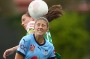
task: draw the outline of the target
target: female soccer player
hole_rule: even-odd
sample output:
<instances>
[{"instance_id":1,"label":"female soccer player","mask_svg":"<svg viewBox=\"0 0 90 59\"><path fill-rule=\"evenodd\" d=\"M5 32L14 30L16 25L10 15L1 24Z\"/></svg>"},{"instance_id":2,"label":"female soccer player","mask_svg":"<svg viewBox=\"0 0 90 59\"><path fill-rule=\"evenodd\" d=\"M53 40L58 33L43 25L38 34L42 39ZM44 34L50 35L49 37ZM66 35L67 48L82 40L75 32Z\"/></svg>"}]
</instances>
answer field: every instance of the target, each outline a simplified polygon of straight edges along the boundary
<instances>
[{"instance_id":1,"label":"female soccer player","mask_svg":"<svg viewBox=\"0 0 90 59\"><path fill-rule=\"evenodd\" d=\"M50 8L49 9L48 14L45 15L44 18L45 16L48 20L50 22L55 19L58 18L63 15L63 11L61 6L59 5L54 5ZM28 31L26 32L29 32L29 35L31 31L30 31L27 30L28 28L27 23L28 25L28 22L32 20L33 22L34 20L34 19L30 17L28 13L27 13L23 15L22 18L22 23L23 27ZM4 52L3 57L6 58L6 56L7 56L11 54L14 54L12 53L16 51L18 46L15 46L15 47L8 49ZM49 41L52 42L52 38L51 37L50 32L48 32L49 36L46 36L48 38L49 37Z\"/></svg>"},{"instance_id":2,"label":"female soccer player","mask_svg":"<svg viewBox=\"0 0 90 59\"><path fill-rule=\"evenodd\" d=\"M27 35L23 37L20 41L17 51L15 57L15 59L55 59L54 48L53 44L48 41L48 40L44 38L45 33L48 31L49 27L49 25L47 19L45 17L41 17L39 18L35 21L34 28L34 33L32 34Z\"/></svg>"}]
</instances>

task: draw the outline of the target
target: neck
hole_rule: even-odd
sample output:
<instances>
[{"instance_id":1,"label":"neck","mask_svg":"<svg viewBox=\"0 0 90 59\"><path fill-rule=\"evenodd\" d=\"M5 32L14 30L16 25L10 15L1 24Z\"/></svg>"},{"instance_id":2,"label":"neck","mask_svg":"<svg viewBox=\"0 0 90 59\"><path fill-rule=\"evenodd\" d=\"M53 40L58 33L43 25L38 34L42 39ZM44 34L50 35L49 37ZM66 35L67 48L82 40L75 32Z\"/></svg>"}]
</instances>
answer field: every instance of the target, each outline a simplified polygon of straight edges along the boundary
<instances>
[{"instance_id":1,"label":"neck","mask_svg":"<svg viewBox=\"0 0 90 59\"><path fill-rule=\"evenodd\" d=\"M36 40L39 44L43 44L44 42L44 37L41 35L35 35Z\"/></svg>"}]
</instances>

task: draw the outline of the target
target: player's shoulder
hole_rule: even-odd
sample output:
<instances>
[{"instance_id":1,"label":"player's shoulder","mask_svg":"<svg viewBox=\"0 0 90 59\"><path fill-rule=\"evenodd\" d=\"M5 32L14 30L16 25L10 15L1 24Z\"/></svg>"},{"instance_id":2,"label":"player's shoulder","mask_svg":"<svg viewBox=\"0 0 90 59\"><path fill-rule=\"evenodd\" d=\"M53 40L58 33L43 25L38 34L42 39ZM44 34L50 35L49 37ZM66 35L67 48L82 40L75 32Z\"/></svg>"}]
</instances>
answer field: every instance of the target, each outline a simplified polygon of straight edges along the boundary
<instances>
[{"instance_id":1,"label":"player's shoulder","mask_svg":"<svg viewBox=\"0 0 90 59\"><path fill-rule=\"evenodd\" d=\"M51 48L52 47L53 48L54 47L52 43L47 40L46 41L46 45L47 45Z\"/></svg>"},{"instance_id":2,"label":"player's shoulder","mask_svg":"<svg viewBox=\"0 0 90 59\"><path fill-rule=\"evenodd\" d=\"M23 36L22 40L23 39L27 41L29 41L33 38L33 34L30 34L28 35Z\"/></svg>"}]
</instances>

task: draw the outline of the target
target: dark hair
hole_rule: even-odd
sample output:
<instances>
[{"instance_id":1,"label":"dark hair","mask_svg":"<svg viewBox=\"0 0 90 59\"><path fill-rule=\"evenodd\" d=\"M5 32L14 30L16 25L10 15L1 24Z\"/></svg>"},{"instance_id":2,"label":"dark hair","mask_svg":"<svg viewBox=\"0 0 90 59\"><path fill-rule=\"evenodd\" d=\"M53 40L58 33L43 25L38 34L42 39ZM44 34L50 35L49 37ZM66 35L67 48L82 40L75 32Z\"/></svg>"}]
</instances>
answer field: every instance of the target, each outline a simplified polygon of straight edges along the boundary
<instances>
[{"instance_id":1,"label":"dark hair","mask_svg":"<svg viewBox=\"0 0 90 59\"><path fill-rule=\"evenodd\" d=\"M63 14L62 6L60 5L52 5L54 6L50 7L48 12L45 16L48 20L50 22L55 19L61 17Z\"/></svg>"},{"instance_id":2,"label":"dark hair","mask_svg":"<svg viewBox=\"0 0 90 59\"><path fill-rule=\"evenodd\" d=\"M24 13L28 15L27 16L31 17L29 14L29 12Z\"/></svg>"}]
</instances>

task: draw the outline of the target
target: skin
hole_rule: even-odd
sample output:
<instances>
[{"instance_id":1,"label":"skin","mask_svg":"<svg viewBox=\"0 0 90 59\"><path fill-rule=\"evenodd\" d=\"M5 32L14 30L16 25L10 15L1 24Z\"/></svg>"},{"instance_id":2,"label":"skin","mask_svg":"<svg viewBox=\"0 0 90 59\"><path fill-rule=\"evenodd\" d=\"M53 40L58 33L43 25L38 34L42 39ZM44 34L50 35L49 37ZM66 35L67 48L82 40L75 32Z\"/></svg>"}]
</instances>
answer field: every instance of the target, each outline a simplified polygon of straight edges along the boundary
<instances>
[{"instance_id":1,"label":"skin","mask_svg":"<svg viewBox=\"0 0 90 59\"><path fill-rule=\"evenodd\" d=\"M43 44L44 42L44 35L47 31L48 30L48 26L46 25L48 25L46 21L41 19L40 19L36 21L34 27L34 33L36 40L39 44ZM23 59L25 58L21 55L17 53L16 52L15 59Z\"/></svg>"},{"instance_id":2,"label":"skin","mask_svg":"<svg viewBox=\"0 0 90 59\"><path fill-rule=\"evenodd\" d=\"M24 14L21 19L21 24L24 28L26 30L28 29L26 28L29 22L33 20L29 15L25 14ZM18 46L16 46L11 48L10 48L6 50L5 51L3 55L3 58L6 59L6 57L12 54L17 50Z\"/></svg>"},{"instance_id":3,"label":"skin","mask_svg":"<svg viewBox=\"0 0 90 59\"><path fill-rule=\"evenodd\" d=\"M37 20L39 21L35 24L37 26L34 26L35 34L36 39L39 44L43 44L44 42L44 37L43 39L44 36L43 35L47 32L48 28L48 27L45 21L41 20Z\"/></svg>"},{"instance_id":4,"label":"skin","mask_svg":"<svg viewBox=\"0 0 90 59\"><path fill-rule=\"evenodd\" d=\"M25 28L26 31L28 29L26 28L29 22L33 20L34 19L29 16L30 15L25 14L22 16L21 23L22 21L21 25Z\"/></svg>"},{"instance_id":5,"label":"skin","mask_svg":"<svg viewBox=\"0 0 90 59\"><path fill-rule=\"evenodd\" d=\"M52 6L51 8L49 8L49 11L48 14L45 16L48 19L49 22L53 21L55 19L62 16L61 15L63 15L63 10L62 10L62 7L60 5L54 5L54 6ZM17 49L18 46L13 47L6 50L5 51L3 55L3 58L5 58L6 59L6 57L14 53L13 52L15 52ZM23 20L22 20L22 25L25 28L25 30L27 30L26 26L27 27L27 23L29 22L30 19L33 19L30 16L26 15L26 18L25 18L22 16L22 18ZM26 21L26 20L24 20L24 19L28 18L29 20ZM57 7L58 6L58 7ZM24 18L24 19L23 19ZM30 32L31 33L31 32Z\"/></svg>"}]
</instances>

